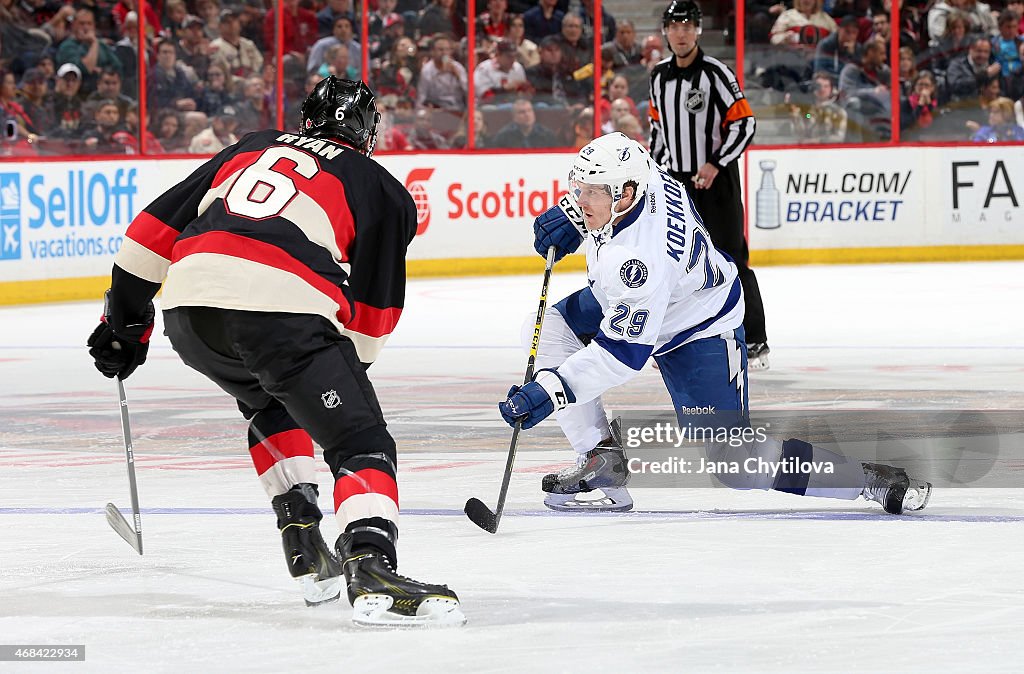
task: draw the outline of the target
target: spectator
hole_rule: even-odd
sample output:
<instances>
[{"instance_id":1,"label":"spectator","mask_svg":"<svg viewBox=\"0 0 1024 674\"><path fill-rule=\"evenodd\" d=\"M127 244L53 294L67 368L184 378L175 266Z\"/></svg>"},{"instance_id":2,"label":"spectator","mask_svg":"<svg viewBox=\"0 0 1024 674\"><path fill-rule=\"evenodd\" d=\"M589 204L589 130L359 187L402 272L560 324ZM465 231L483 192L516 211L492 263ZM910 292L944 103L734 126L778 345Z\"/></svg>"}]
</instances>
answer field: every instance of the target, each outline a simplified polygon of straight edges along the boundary
<instances>
[{"instance_id":1,"label":"spectator","mask_svg":"<svg viewBox=\"0 0 1024 674\"><path fill-rule=\"evenodd\" d=\"M111 68L104 70L100 75L97 85L97 90L87 97L87 102L94 103L111 100L118 106L119 114L119 119L123 118L125 112L129 106L135 103L134 99L121 93L122 89L121 75L115 70Z\"/></svg>"},{"instance_id":2,"label":"spectator","mask_svg":"<svg viewBox=\"0 0 1024 674\"><path fill-rule=\"evenodd\" d=\"M643 60L643 52L636 40L635 26L632 21L625 19L617 23L614 40L604 45L612 47L614 51L612 65L615 70L641 64Z\"/></svg>"},{"instance_id":3,"label":"spectator","mask_svg":"<svg viewBox=\"0 0 1024 674\"><path fill-rule=\"evenodd\" d=\"M787 9L785 3L777 0L746 0L746 38L748 43L755 44L765 44L769 42L770 31L779 16Z\"/></svg>"},{"instance_id":4,"label":"spectator","mask_svg":"<svg viewBox=\"0 0 1024 674\"><path fill-rule=\"evenodd\" d=\"M139 117L137 104L133 104L126 110L123 120L123 130L114 134L114 139L125 147L125 154L137 154L142 152L139 143ZM164 149L153 133L147 128L146 135L146 154L164 154Z\"/></svg>"},{"instance_id":5,"label":"spectator","mask_svg":"<svg viewBox=\"0 0 1024 674\"><path fill-rule=\"evenodd\" d=\"M987 125L983 126L970 139L975 142L993 143L1001 142L1024 141L1024 128L1016 123L1014 111L1014 103L1011 99L1004 97L998 97L988 105L989 116Z\"/></svg>"},{"instance_id":6,"label":"spectator","mask_svg":"<svg viewBox=\"0 0 1024 674\"><path fill-rule=\"evenodd\" d=\"M577 150L582 149L594 136L594 115L593 108L587 107L582 109L575 115L571 124L568 128L568 136L561 145L571 147Z\"/></svg>"},{"instance_id":7,"label":"spectator","mask_svg":"<svg viewBox=\"0 0 1024 674\"><path fill-rule=\"evenodd\" d=\"M551 107L564 107L585 102L587 94L563 64L564 56L559 37L550 35L541 40L540 51L541 62L525 71L533 93L532 99L538 106Z\"/></svg>"},{"instance_id":8,"label":"spectator","mask_svg":"<svg viewBox=\"0 0 1024 674\"><path fill-rule=\"evenodd\" d=\"M182 111L193 111L197 108L195 91L191 78L183 66L177 62L177 51L173 42L167 38L158 44L157 51L157 63L150 68L147 87L148 101L155 109L172 108Z\"/></svg>"},{"instance_id":9,"label":"spectator","mask_svg":"<svg viewBox=\"0 0 1024 674\"><path fill-rule=\"evenodd\" d=\"M433 0L419 15L419 29L421 37L428 37L438 35L448 35L460 39L465 36L465 27L464 18L455 11L455 0Z\"/></svg>"},{"instance_id":10,"label":"spectator","mask_svg":"<svg viewBox=\"0 0 1024 674\"><path fill-rule=\"evenodd\" d=\"M165 153L182 153L187 149L188 141L184 136L180 117L178 112L173 110L163 110L158 114L157 133L157 140Z\"/></svg>"},{"instance_id":11,"label":"spectator","mask_svg":"<svg viewBox=\"0 0 1024 674\"><path fill-rule=\"evenodd\" d=\"M898 52L899 60L899 82L901 89L901 96L904 97L908 96L912 90L913 84L918 74L917 61L913 50L909 47L901 47Z\"/></svg>"},{"instance_id":12,"label":"spectator","mask_svg":"<svg viewBox=\"0 0 1024 674\"><path fill-rule=\"evenodd\" d=\"M566 14L563 18L561 32L558 37L564 54L563 63L565 68L569 71L575 71L585 64L593 61L592 47L590 41L583 37L583 20L576 14Z\"/></svg>"},{"instance_id":13,"label":"spectator","mask_svg":"<svg viewBox=\"0 0 1024 674\"><path fill-rule=\"evenodd\" d=\"M265 52L268 47L274 47L273 43L267 45L264 41L264 22L267 14L273 14L266 12L263 0L244 0L241 9L240 19L241 27L241 36L254 43L261 53Z\"/></svg>"},{"instance_id":14,"label":"spectator","mask_svg":"<svg viewBox=\"0 0 1024 674\"><path fill-rule=\"evenodd\" d=\"M54 95L54 112L57 125L48 135L69 139L75 139L79 138L82 122L82 111L84 99L81 95L81 88L82 78L80 69L74 63L65 63L58 68Z\"/></svg>"},{"instance_id":15,"label":"spectator","mask_svg":"<svg viewBox=\"0 0 1024 674\"><path fill-rule=\"evenodd\" d=\"M966 4L966 0L939 0L928 10L927 19L928 34L930 39L930 46L935 47L946 35L948 28L948 19L955 14L963 14L962 10ZM966 15L963 16L966 22Z\"/></svg>"},{"instance_id":16,"label":"spectator","mask_svg":"<svg viewBox=\"0 0 1024 674\"><path fill-rule=\"evenodd\" d=\"M41 0L28 0L20 2L13 0L3 0L0 5L0 61L7 59L13 62L21 60L24 64L28 64L51 44L57 45L67 37L69 25L75 14L75 9L69 4L63 4Z\"/></svg>"},{"instance_id":17,"label":"spectator","mask_svg":"<svg viewBox=\"0 0 1024 674\"><path fill-rule=\"evenodd\" d=\"M630 116L637 117L637 113L634 112L635 108L631 101L624 98L616 98L609 103L608 110L607 119L603 121L601 129L603 134L611 133L617 130L617 123L622 116ZM588 138L583 144L584 145L592 138Z\"/></svg>"},{"instance_id":18,"label":"spectator","mask_svg":"<svg viewBox=\"0 0 1024 674\"><path fill-rule=\"evenodd\" d=\"M967 15L970 25L970 33L988 37L993 37L999 33L996 16L989 5L975 0L963 0L964 3L962 11Z\"/></svg>"},{"instance_id":19,"label":"spectator","mask_svg":"<svg viewBox=\"0 0 1024 674\"><path fill-rule=\"evenodd\" d=\"M177 60L190 69L198 80L205 81L210 62L210 43L205 34L205 21L196 15L187 15L182 24L181 37L178 42Z\"/></svg>"},{"instance_id":20,"label":"spectator","mask_svg":"<svg viewBox=\"0 0 1024 674\"><path fill-rule=\"evenodd\" d=\"M513 120L498 133L494 141L494 147L501 148L546 148L559 146L554 132L537 123L533 105L528 99L520 98L513 105Z\"/></svg>"},{"instance_id":21,"label":"spectator","mask_svg":"<svg viewBox=\"0 0 1024 674\"><path fill-rule=\"evenodd\" d=\"M1022 63L1019 51L1022 39L1018 32L1020 17L1012 11L1004 10L1000 15L998 23L999 34L992 38L991 42L992 50L992 57L1000 66L1000 76L1005 79L1017 76L1022 72Z\"/></svg>"},{"instance_id":22,"label":"spectator","mask_svg":"<svg viewBox=\"0 0 1024 674\"><path fill-rule=\"evenodd\" d=\"M969 24L966 15L955 11L946 18L946 32L940 40L933 41L925 56L919 63L919 67L926 67L937 73L944 74L948 70L951 60L967 52L974 39L968 33Z\"/></svg>"},{"instance_id":23,"label":"spectator","mask_svg":"<svg viewBox=\"0 0 1024 674\"><path fill-rule=\"evenodd\" d=\"M381 119L377 128L377 139L376 152L385 152L408 151L412 149L408 139L402 131L395 126L393 112L391 108L387 106L381 112Z\"/></svg>"},{"instance_id":24,"label":"spectator","mask_svg":"<svg viewBox=\"0 0 1024 674\"><path fill-rule=\"evenodd\" d=\"M509 27L509 15L507 12L507 0L487 0L487 11L479 16L477 20L477 30L478 34L485 34L495 38L504 38L507 36Z\"/></svg>"},{"instance_id":25,"label":"spectator","mask_svg":"<svg viewBox=\"0 0 1024 674\"><path fill-rule=\"evenodd\" d=\"M181 26L188 14L184 0L167 0L164 7L164 17L162 23L162 27L161 36L166 39L170 39L176 41L181 38Z\"/></svg>"},{"instance_id":26,"label":"spectator","mask_svg":"<svg viewBox=\"0 0 1024 674\"><path fill-rule=\"evenodd\" d=\"M649 72L664 58L664 45L662 36L658 35L650 35L643 39L642 48L643 58L642 63Z\"/></svg>"},{"instance_id":27,"label":"spectator","mask_svg":"<svg viewBox=\"0 0 1024 674\"><path fill-rule=\"evenodd\" d=\"M34 122L17 99L17 83L14 73L1 67L0 69L0 118L6 120L13 120L18 129L18 136L24 138L33 135L40 135L41 131L36 126Z\"/></svg>"},{"instance_id":28,"label":"spectator","mask_svg":"<svg viewBox=\"0 0 1024 674\"><path fill-rule=\"evenodd\" d=\"M219 37L219 29L220 15L222 10L218 0L197 0L196 5L196 14L205 21L204 34L208 41L211 42Z\"/></svg>"},{"instance_id":29,"label":"spectator","mask_svg":"<svg viewBox=\"0 0 1024 674\"><path fill-rule=\"evenodd\" d=\"M950 63L946 78L947 87L952 100L970 99L978 96L981 84L992 78L998 78L1001 68L998 63L991 63L991 45L988 38L979 37L973 41L967 53L953 59Z\"/></svg>"},{"instance_id":30,"label":"spectator","mask_svg":"<svg viewBox=\"0 0 1024 674\"><path fill-rule=\"evenodd\" d=\"M486 125L485 117L481 108L475 108L473 117L475 129L473 149L484 149L492 147L492 142L489 136ZM467 118L463 117L459 127L450 144L453 149L464 149L469 147L468 131L467 124Z\"/></svg>"},{"instance_id":31,"label":"spectator","mask_svg":"<svg viewBox=\"0 0 1024 674\"><path fill-rule=\"evenodd\" d=\"M350 16L339 16L334 22L332 34L317 41L310 51L306 66L307 72L316 72L327 60L326 53L328 48L337 45L341 45L348 51L348 63L355 67L355 71L358 75L360 65L362 61L362 49L360 43L353 39L353 22Z\"/></svg>"},{"instance_id":32,"label":"spectator","mask_svg":"<svg viewBox=\"0 0 1024 674\"><path fill-rule=\"evenodd\" d=\"M526 37L538 43L547 36L556 35L561 32L564 12L555 8L558 0L539 0L538 4L525 12L523 16Z\"/></svg>"},{"instance_id":33,"label":"spectator","mask_svg":"<svg viewBox=\"0 0 1024 674\"><path fill-rule=\"evenodd\" d=\"M368 21L368 31L371 39L369 41L372 52L377 41L383 36L386 21L391 14L395 12L397 0L378 0L376 9L369 14Z\"/></svg>"},{"instance_id":34,"label":"spectator","mask_svg":"<svg viewBox=\"0 0 1024 674\"><path fill-rule=\"evenodd\" d=\"M327 49L327 61L318 69L317 74L321 79L333 74L341 78L353 80L360 80L360 73L358 67L351 65L349 51L343 44L336 44Z\"/></svg>"},{"instance_id":35,"label":"spectator","mask_svg":"<svg viewBox=\"0 0 1024 674\"><path fill-rule=\"evenodd\" d=\"M83 75L82 88L87 92L94 90L98 75L104 68L112 68L123 74L122 63L111 49L97 37L95 17L91 9L83 8L76 10L72 30L72 35L63 41L57 51L56 59L60 64L73 63Z\"/></svg>"},{"instance_id":36,"label":"spectator","mask_svg":"<svg viewBox=\"0 0 1024 674\"><path fill-rule=\"evenodd\" d=\"M402 36L394 44L380 71L375 78L377 85L378 94L394 94L400 99L414 100L416 96L416 85L418 81L419 67L418 51L415 44L409 37Z\"/></svg>"},{"instance_id":37,"label":"spectator","mask_svg":"<svg viewBox=\"0 0 1024 674\"><path fill-rule=\"evenodd\" d=\"M126 22L126 18L129 13L133 13L137 16L137 0L119 0L112 8L112 14L120 36L125 37L131 28ZM160 18L154 8L154 3L147 2L145 14L146 16L147 36L151 38L155 37L157 29L161 26ZM133 25L137 31L137 18Z\"/></svg>"},{"instance_id":38,"label":"spectator","mask_svg":"<svg viewBox=\"0 0 1024 674\"><path fill-rule=\"evenodd\" d=\"M842 19L836 31L826 37L818 43L812 67L816 71L823 71L830 75L833 79L837 79L845 66L850 63L857 63L861 60L862 52L861 46L858 42L859 24L857 17L849 15Z\"/></svg>"},{"instance_id":39,"label":"spectator","mask_svg":"<svg viewBox=\"0 0 1024 674\"><path fill-rule=\"evenodd\" d=\"M244 100L235 106L239 123L237 132L242 135L250 132L269 128L273 128L273 111L266 101L264 80L260 77L250 77L245 81L244 90Z\"/></svg>"},{"instance_id":40,"label":"spectator","mask_svg":"<svg viewBox=\"0 0 1024 674\"><path fill-rule=\"evenodd\" d=\"M478 100L485 105L510 107L516 93L524 90L528 85L524 68L516 61L517 49L511 41L500 39L497 44L493 57L482 62L478 65L474 74L475 89Z\"/></svg>"},{"instance_id":41,"label":"spectator","mask_svg":"<svg viewBox=\"0 0 1024 674\"><path fill-rule=\"evenodd\" d=\"M189 154L216 154L226 147L232 145L239 140L233 133L238 126L238 121L236 117L236 110L229 106L211 118L210 125L192 138L188 148Z\"/></svg>"},{"instance_id":42,"label":"spectator","mask_svg":"<svg viewBox=\"0 0 1024 674\"><path fill-rule=\"evenodd\" d=\"M218 63L213 63L208 70L208 79L198 102L198 109L211 117L219 114L225 108L231 106L235 103L234 88L234 79L227 71L224 66Z\"/></svg>"},{"instance_id":43,"label":"spectator","mask_svg":"<svg viewBox=\"0 0 1024 674\"><path fill-rule=\"evenodd\" d=\"M589 42L594 43L594 13L593 15L594 4L593 0L581 0L581 5L578 14L583 23L583 35ZM617 26L616 21L612 15L607 12L602 3L602 15L601 19L602 27L602 33L597 42L602 43L610 42L617 33Z\"/></svg>"},{"instance_id":44,"label":"spectator","mask_svg":"<svg viewBox=\"0 0 1024 674\"><path fill-rule=\"evenodd\" d=\"M350 0L327 0L326 6L315 14L318 24L318 38L329 37L335 30L335 25L338 19L343 17L348 19L351 28L355 20L352 11Z\"/></svg>"},{"instance_id":45,"label":"spectator","mask_svg":"<svg viewBox=\"0 0 1024 674\"><path fill-rule=\"evenodd\" d=\"M380 39L370 45L370 56L373 58L382 58L390 52L397 41L405 36L405 23L403 18L400 14L392 13L385 18L383 25L383 32Z\"/></svg>"},{"instance_id":46,"label":"spectator","mask_svg":"<svg viewBox=\"0 0 1024 674\"><path fill-rule=\"evenodd\" d=\"M830 34L837 30L837 26L833 18L821 10L821 0L794 0L794 7L781 13L770 31L770 43L776 45L782 45L812 47Z\"/></svg>"},{"instance_id":47,"label":"spectator","mask_svg":"<svg viewBox=\"0 0 1024 674\"><path fill-rule=\"evenodd\" d=\"M191 139L193 138L208 126L208 118L205 113L198 111L188 111L183 114L183 136L185 140L185 146L182 151L187 152Z\"/></svg>"},{"instance_id":48,"label":"spectator","mask_svg":"<svg viewBox=\"0 0 1024 674\"><path fill-rule=\"evenodd\" d=\"M253 41L241 35L242 26L241 19L241 14L237 8L226 8L221 13L219 27L220 36L211 43L211 55L213 62L218 64L234 77L247 78L261 73L264 60L263 56Z\"/></svg>"},{"instance_id":49,"label":"spectator","mask_svg":"<svg viewBox=\"0 0 1024 674\"><path fill-rule=\"evenodd\" d=\"M1018 71L1014 76L1007 78L1003 78L1002 83L1004 94L1014 100L1019 99L1024 95L1024 71ZM1024 40L1018 43L1018 57L1024 64Z\"/></svg>"},{"instance_id":50,"label":"spectator","mask_svg":"<svg viewBox=\"0 0 1024 674\"><path fill-rule=\"evenodd\" d=\"M622 75L615 75L609 82L598 106L603 132L609 133L615 130L612 119L611 111L612 103L617 100L625 101L630 113L640 119L640 113L634 100L629 94L630 86L626 77Z\"/></svg>"},{"instance_id":51,"label":"spectator","mask_svg":"<svg viewBox=\"0 0 1024 674\"><path fill-rule=\"evenodd\" d=\"M424 108L416 111L414 125L408 139L411 148L415 150L439 150L448 149L448 144L444 137L433 130L432 110Z\"/></svg>"},{"instance_id":52,"label":"spectator","mask_svg":"<svg viewBox=\"0 0 1024 674\"><path fill-rule=\"evenodd\" d=\"M797 141L804 144L835 143L845 143L848 117L845 110L836 103L837 96L831 75L824 71L818 71L813 75L812 86L813 102L808 106L790 105L794 136Z\"/></svg>"},{"instance_id":53,"label":"spectator","mask_svg":"<svg viewBox=\"0 0 1024 674\"><path fill-rule=\"evenodd\" d=\"M628 114L617 119L615 125L615 131L618 131L647 148L648 144L640 121L634 115Z\"/></svg>"},{"instance_id":54,"label":"spectator","mask_svg":"<svg viewBox=\"0 0 1024 674\"><path fill-rule=\"evenodd\" d=\"M21 83L21 89L18 93L19 102L25 113L32 121L36 131L40 135L45 136L52 132L56 124L56 119L54 105L54 97L49 91L46 76L40 68L29 68L23 75Z\"/></svg>"},{"instance_id":55,"label":"spectator","mask_svg":"<svg viewBox=\"0 0 1024 674\"><path fill-rule=\"evenodd\" d=\"M87 154L126 154L125 145L115 138L115 134L123 129L120 124L121 115L117 102L108 99L99 102L95 109L94 116L94 126L84 134L82 144Z\"/></svg>"},{"instance_id":56,"label":"spectator","mask_svg":"<svg viewBox=\"0 0 1024 674\"><path fill-rule=\"evenodd\" d=\"M311 11L300 6L298 0L280 0L283 5L282 21L283 33L283 46L284 52L303 59L307 52L317 40L319 32L317 16ZM271 48L275 44L276 12L267 12L263 22L263 32L264 44Z\"/></svg>"},{"instance_id":57,"label":"spectator","mask_svg":"<svg viewBox=\"0 0 1024 674\"><path fill-rule=\"evenodd\" d=\"M1015 12L1020 19L1018 26L1018 35L1024 35L1024 0L1009 0L1006 4L1006 9Z\"/></svg>"},{"instance_id":58,"label":"spectator","mask_svg":"<svg viewBox=\"0 0 1024 674\"><path fill-rule=\"evenodd\" d=\"M906 140L925 140L938 115L938 89L934 74L927 70L921 70L913 80L912 91L908 97L901 113L901 125L903 129L903 135Z\"/></svg>"},{"instance_id":59,"label":"spectator","mask_svg":"<svg viewBox=\"0 0 1024 674\"><path fill-rule=\"evenodd\" d=\"M453 48L451 39L445 36L437 36L431 42L431 58L423 66L420 72L417 99L417 107L429 106L458 112L460 116L467 106L467 98L468 86L467 73L463 65L452 58Z\"/></svg>"},{"instance_id":60,"label":"spectator","mask_svg":"<svg viewBox=\"0 0 1024 674\"><path fill-rule=\"evenodd\" d=\"M862 131L864 141L887 140L891 135L891 121L890 116L891 104L889 91L890 69L885 65L886 45L878 41L870 41L865 46L860 64L847 64L840 73L839 92L844 107L849 115L853 117Z\"/></svg>"},{"instance_id":61,"label":"spectator","mask_svg":"<svg viewBox=\"0 0 1024 674\"><path fill-rule=\"evenodd\" d=\"M891 41L891 27L888 13L884 12L877 12L871 17L872 29L869 39L881 40L887 44Z\"/></svg>"},{"instance_id":62,"label":"spectator","mask_svg":"<svg viewBox=\"0 0 1024 674\"><path fill-rule=\"evenodd\" d=\"M509 23L507 39L517 46L517 59L524 69L533 66L540 62L539 50L537 44L525 36L525 26L523 16L519 14L511 14L509 17Z\"/></svg>"},{"instance_id":63,"label":"spectator","mask_svg":"<svg viewBox=\"0 0 1024 674\"><path fill-rule=\"evenodd\" d=\"M139 94L138 69L138 15L134 12L130 12L124 16L124 36L114 44L112 48L115 54L121 62L123 71L122 86L122 91L129 92L134 98L138 98Z\"/></svg>"}]
</instances>

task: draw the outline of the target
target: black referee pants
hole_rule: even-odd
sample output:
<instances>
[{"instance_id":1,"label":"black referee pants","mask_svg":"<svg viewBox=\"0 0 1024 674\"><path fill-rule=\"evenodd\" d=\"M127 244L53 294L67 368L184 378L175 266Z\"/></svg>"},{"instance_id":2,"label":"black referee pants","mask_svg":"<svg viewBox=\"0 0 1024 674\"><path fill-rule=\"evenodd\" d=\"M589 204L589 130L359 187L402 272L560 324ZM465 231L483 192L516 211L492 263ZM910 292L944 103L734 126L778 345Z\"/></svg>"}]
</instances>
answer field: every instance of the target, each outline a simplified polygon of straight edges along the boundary
<instances>
[{"instance_id":1,"label":"black referee pants","mask_svg":"<svg viewBox=\"0 0 1024 674\"><path fill-rule=\"evenodd\" d=\"M739 278L743 289L745 304L744 327L747 343L767 342L763 302L756 277L749 265L749 249L744 233L744 215L738 165L734 162L719 172L709 189L698 190L694 188L693 179L695 173L681 173L670 171L671 175L684 184L716 247L730 256L737 266Z\"/></svg>"}]
</instances>

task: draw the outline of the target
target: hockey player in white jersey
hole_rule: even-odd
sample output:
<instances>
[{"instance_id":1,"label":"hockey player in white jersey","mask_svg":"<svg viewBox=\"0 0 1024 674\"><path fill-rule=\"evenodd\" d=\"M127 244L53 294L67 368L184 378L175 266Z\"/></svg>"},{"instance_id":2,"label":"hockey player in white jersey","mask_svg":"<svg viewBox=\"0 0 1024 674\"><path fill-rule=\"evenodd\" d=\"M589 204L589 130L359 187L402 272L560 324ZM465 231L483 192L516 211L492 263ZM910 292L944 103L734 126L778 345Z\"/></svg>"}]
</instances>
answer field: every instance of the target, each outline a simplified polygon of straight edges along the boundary
<instances>
[{"instance_id":1,"label":"hockey player in white jersey","mask_svg":"<svg viewBox=\"0 0 1024 674\"><path fill-rule=\"evenodd\" d=\"M558 259L586 242L588 285L547 310L537 358L537 373L529 384L513 387L498 409L510 426L519 420L527 430L553 413L578 457L572 466L542 479L546 506L556 510L630 510L633 503L626 486L630 473L617 431L610 426L600 398L604 392L633 378L653 354L682 425L685 411L709 407L733 413L744 424L748 414L746 345L742 325L745 304L735 264L714 246L683 185L654 164L644 147L619 132L594 139L578 153L569 176L569 194L535 221L536 249L543 255L555 245ZM770 439L741 446L709 447L711 461L756 457L765 461L832 462L833 474L743 474L718 477L729 486L745 489L775 489L796 494L848 499L864 496L896 514L925 507L932 485L909 478L902 469L856 461L799 440ZM524 343L532 337L533 317L524 326Z\"/></svg>"}]
</instances>

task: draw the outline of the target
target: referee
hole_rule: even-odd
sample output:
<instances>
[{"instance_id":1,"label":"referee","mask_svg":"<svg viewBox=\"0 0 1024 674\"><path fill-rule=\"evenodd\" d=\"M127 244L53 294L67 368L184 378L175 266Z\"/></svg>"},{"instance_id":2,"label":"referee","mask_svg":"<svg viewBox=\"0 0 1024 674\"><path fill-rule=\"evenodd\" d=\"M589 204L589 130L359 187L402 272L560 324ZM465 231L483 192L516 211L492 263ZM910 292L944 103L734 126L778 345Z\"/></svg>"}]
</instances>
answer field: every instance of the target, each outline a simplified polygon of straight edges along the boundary
<instances>
[{"instance_id":1,"label":"referee","mask_svg":"<svg viewBox=\"0 0 1024 674\"><path fill-rule=\"evenodd\" d=\"M755 119L732 71L722 62L704 54L697 44L701 31L701 10L693 0L673 0L663 13L663 34L673 55L657 64L650 75L651 152L654 160L678 180L691 187L688 191L717 248L729 255L737 265L745 300L744 326L748 350L748 366L751 370L768 368L768 348L763 305L756 277L748 265L749 253L744 233L743 205L737 160L755 135Z\"/></svg>"}]
</instances>

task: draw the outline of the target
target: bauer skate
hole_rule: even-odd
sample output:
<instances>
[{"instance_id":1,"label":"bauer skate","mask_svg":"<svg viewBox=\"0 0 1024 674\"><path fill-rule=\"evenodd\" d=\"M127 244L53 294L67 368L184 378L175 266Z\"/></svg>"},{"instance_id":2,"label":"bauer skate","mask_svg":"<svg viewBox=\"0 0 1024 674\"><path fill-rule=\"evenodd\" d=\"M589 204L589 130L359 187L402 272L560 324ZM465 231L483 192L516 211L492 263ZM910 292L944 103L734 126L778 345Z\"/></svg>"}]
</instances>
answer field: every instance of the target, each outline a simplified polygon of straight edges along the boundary
<instances>
[{"instance_id":1,"label":"bauer skate","mask_svg":"<svg viewBox=\"0 0 1024 674\"><path fill-rule=\"evenodd\" d=\"M881 504L886 512L897 515L907 511L915 511L923 509L927 505L933 486L926 481L911 479L903 469L882 464L862 463L866 479L862 494L865 499Z\"/></svg>"},{"instance_id":2,"label":"bauer skate","mask_svg":"<svg viewBox=\"0 0 1024 674\"><path fill-rule=\"evenodd\" d=\"M281 532L283 547L290 574L300 582L307 606L314 606L339 600L342 584L342 573L340 564L328 548L319 530L319 523L323 516L316 503L317 495L316 486L311 484L295 485L289 492L273 497L272 506L277 516L278 527Z\"/></svg>"},{"instance_id":3,"label":"bauer skate","mask_svg":"<svg viewBox=\"0 0 1024 674\"><path fill-rule=\"evenodd\" d=\"M749 343L747 346L748 357L747 364L748 370L765 370L770 368L769 359L770 349L766 343Z\"/></svg>"},{"instance_id":4,"label":"bauer skate","mask_svg":"<svg viewBox=\"0 0 1024 674\"><path fill-rule=\"evenodd\" d=\"M544 504L554 510L570 512L600 511L623 512L632 509L633 501L625 487L630 477L626 457L620 443L617 423L612 423L612 436L598 444L594 449L578 457L577 464L559 472L546 475L542 481L542 491L546 492ZM604 495L592 493L599 489ZM581 499L580 494L588 494Z\"/></svg>"},{"instance_id":5,"label":"bauer skate","mask_svg":"<svg viewBox=\"0 0 1024 674\"><path fill-rule=\"evenodd\" d=\"M335 546L348 584L348 596L353 608L353 623L366 627L411 627L426 626L447 627L463 625L466 621L457 595L446 586L424 583L397 574L389 557L375 547L363 547L353 550L351 536L342 533Z\"/></svg>"}]
</instances>

